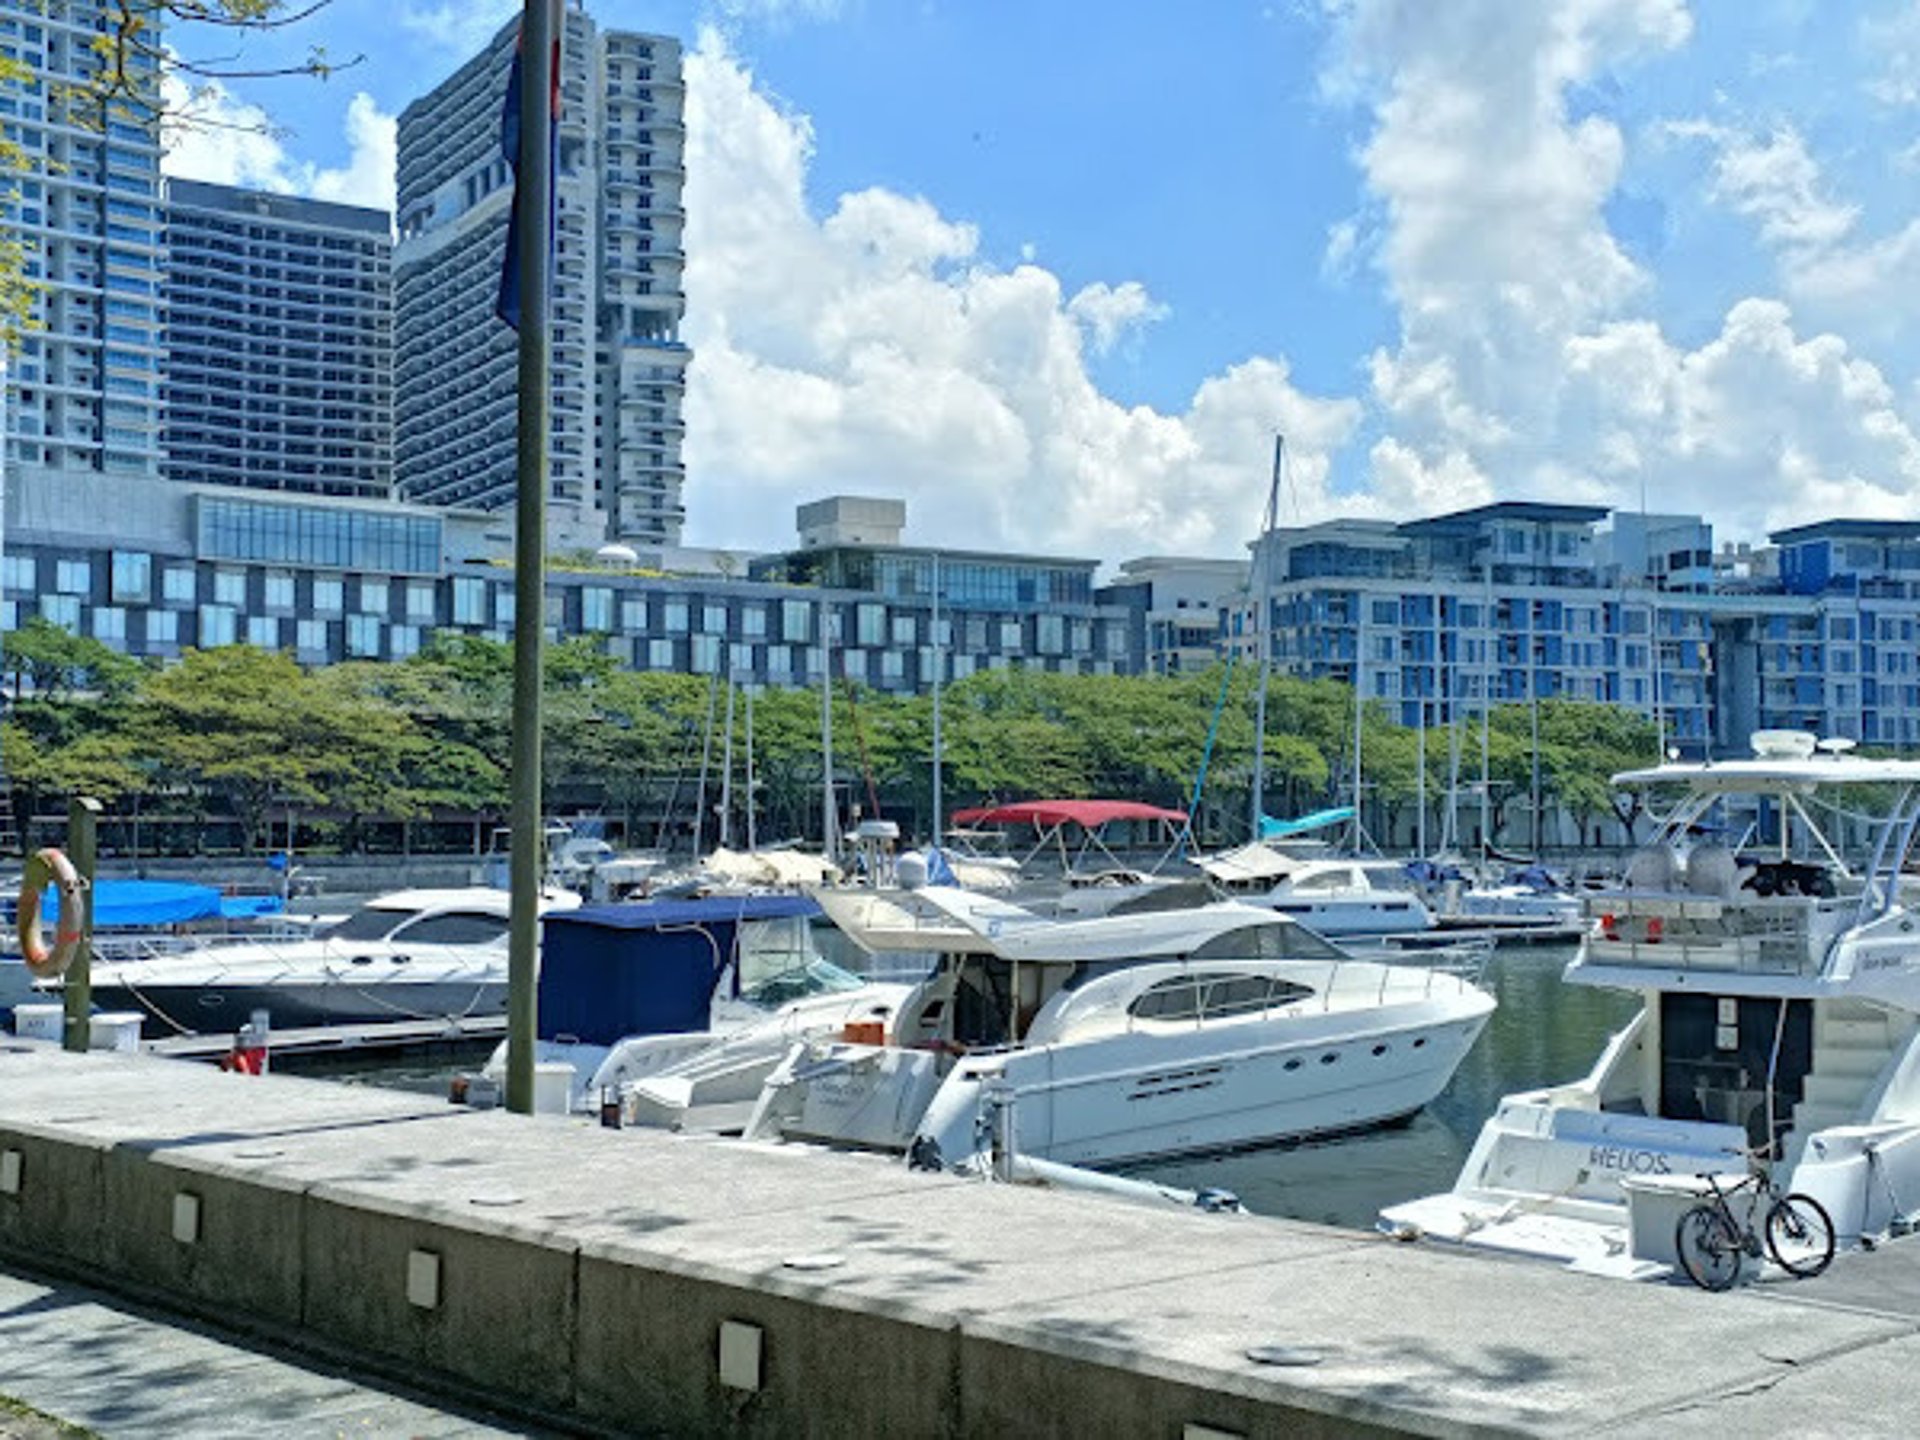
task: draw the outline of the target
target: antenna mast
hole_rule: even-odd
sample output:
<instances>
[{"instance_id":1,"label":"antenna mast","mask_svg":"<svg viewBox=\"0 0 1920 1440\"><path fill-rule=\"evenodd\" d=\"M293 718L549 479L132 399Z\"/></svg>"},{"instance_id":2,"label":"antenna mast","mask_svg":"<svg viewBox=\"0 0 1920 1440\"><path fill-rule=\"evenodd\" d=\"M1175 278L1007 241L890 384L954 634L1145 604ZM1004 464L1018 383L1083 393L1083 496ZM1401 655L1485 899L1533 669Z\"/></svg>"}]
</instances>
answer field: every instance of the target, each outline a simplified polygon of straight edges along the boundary
<instances>
[{"instance_id":1,"label":"antenna mast","mask_svg":"<svg viewBox=\"0 0 1920 1440\"><path fill-rule=\"evenodd\" d=\"M1277 525L1279 497L1284 475L1284 435L1276 433L1269 494L1260 535L1256 541L1253 564L1258 573L1258 583L1254 588L1258 606L1253 627L1258 656L1254 733L1254 748L1250 805L1250 838L1257 842L1261 837L1261 824L1264 813L1264 739L1270 663L1271 564L1269 555L1271 536Z\"/></svg>"}]
</instances>

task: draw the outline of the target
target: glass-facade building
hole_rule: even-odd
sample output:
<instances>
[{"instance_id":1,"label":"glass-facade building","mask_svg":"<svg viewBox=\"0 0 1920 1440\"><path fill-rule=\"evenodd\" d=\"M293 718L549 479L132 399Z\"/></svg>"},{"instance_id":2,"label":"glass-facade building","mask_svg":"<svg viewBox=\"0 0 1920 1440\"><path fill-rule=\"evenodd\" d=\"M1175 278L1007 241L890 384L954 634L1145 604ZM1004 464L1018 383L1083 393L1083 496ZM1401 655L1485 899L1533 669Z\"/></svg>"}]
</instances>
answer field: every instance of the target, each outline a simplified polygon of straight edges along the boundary
<instances>
[{"instance_id":1,"label":"glass-facade building","mask_svg":"<svg viewBox=\"0 0 1920 1440\"><path fill-rule=\"evenodd\" d=\"M392 324L390 216L383 211L172 178L166 184L165 369L163 374L165 474L174 479L313 493L386 498L392 490Z\"/></svg>"},{"instance_id":2,"label":"glass-facade building","mask_svg":"<svg viewBox=\"0 0 1920 1440\"><path fill-rule=\"evenodd\" d=\"M1693 755L1743 753L1757 728L1795 728L1901 749L1920 743L1920 676L1914 675L1914 631L1920 620L1920 524L1834 520L1777 533L1763 564L1748 550L1715 552L1710 526L1696 516L1649 516L1582 506L1508 502L1406 523L1349 520L1273 531L1255 546L1250 588L1268 601L1263 634L1276 672L1352 682L1406 725L1445 726L1495 706L1557 696L1622 705L1655 719L1667 744ZM1225 623L1227 642L1258 653L1258 602L1231 609Z\"/></svg>"},{"instance_id":3,"label":"glass-facade building","mask_svg":"<svg viewBox=\"0 0 1920 1440\"><path fill-rule=\"evenodd\" d=\"M37 615L131 655L168 659L188 648L244 643L289 651L303 663L405 659L440 629L507 640L515 623L516 593L510 530L486 512L254 493L226 487L134 484L103 475L55 487L29 482L9 489L0 630ZM624 667L723 676L754 686L807 686L828 672L889 692L909 692L979 671L1017 666L1067 673L1135 673L1140 667L1130 611L1087 599L1094 563L970 553L951 588L942 569L940 601L890 562L926 555L886 557L891 585L764 578L617 568L558 568L548 574L544 607L551 637L591 636Z\"/></svg>"}]
</instances>

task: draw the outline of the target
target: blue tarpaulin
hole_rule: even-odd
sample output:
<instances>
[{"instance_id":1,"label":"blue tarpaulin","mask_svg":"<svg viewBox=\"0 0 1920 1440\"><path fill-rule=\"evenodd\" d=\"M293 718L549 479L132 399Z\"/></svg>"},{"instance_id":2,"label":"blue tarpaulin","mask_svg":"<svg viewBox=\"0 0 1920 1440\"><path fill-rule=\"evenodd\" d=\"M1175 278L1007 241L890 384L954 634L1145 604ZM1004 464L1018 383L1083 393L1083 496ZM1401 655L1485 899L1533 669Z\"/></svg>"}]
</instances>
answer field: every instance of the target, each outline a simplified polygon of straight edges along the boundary
<instances>
[{"instance_id":1,"label":"blue tarpaulin","mask_svg":"<svg viewBox=\"0 0 1920 1440\"><path fill-rule=\"evenodd\" d=\"M803 896L753 895L736 897L631 902L552 912L545 916L537 999L541 1039L567 1038L608 1046L629 1035L696 1031L708 1028L713 990L733 951L740 923L819 914L818 904Z\"/></svg>"},{"instance_id":2,"label":"blue tarpaulin","mask_svg":"<svg viewBox=\"0 0 1920 1440\"><path fill-rule=\"evenodd\" d=\"M1260 822L1260 839L1280 838L1352 820L1354 813L1353 806L1341 806L1315 812L1290 820L1280 820L1263 815Z\"/></svg>"},{"instance_id":3,"label":"blue tarpaulin","mask_svg":"<svg viewBox=\"0 0 1920 1440\"><path fill-rule=\"evenodd\" d=\"M217 887L174 881L102 879L95 884L93 894L93 924L96 931L163 926L216 918L242 918L279 913L284 907L280 897L268 895L224 896ZM59 892L50 888L42 898L42 914L51 922L59 917Z\"/></svg>"}]
</instances>

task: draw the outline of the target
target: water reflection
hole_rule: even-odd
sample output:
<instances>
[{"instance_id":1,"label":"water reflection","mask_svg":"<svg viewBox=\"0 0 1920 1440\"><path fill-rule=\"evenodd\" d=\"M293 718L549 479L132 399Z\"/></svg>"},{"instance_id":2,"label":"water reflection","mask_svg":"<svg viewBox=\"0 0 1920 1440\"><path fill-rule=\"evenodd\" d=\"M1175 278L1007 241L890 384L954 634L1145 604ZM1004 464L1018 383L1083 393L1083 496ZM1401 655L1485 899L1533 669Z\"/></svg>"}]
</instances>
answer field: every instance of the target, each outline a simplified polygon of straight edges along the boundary
<instances>
[{"instance_id":1,"label":"water reflection","mask_svg":"<svg viewBox=\"0 0 1920 1440\"><path fill-rule=\"evenodd\" d=\"M1382 1205L1450 1187L1485 1118L1505 1093L1574 1079L1588 1072L1608 1037L1628 1021L1640 1003L1637 994L1562 984L1560 977L1572 947L1503 948L1490 961L1484 980L1500 1005L1446 1091L1408 1125L1335 1140L1154 1164L1128 1172L1188 1188L1221 1187L1234 1191L1253 1212L1369 1229Z\"/></svg>"}]
</instances>

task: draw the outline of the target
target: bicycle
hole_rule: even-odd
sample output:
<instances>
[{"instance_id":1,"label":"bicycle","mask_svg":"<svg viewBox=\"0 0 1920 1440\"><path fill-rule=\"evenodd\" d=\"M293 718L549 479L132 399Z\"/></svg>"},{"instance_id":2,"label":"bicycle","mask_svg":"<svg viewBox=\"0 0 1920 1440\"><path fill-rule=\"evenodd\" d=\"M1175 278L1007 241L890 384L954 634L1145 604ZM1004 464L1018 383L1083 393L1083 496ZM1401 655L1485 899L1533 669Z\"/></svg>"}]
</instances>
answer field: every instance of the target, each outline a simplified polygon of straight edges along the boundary
<instances>
[{"instance_id":1,"label":"bicycle","mask_svg":"<svg viewBox=\"0 0 1920 1440\"><path fill-rule=\"evenodd\" d=\"M1681 1268L1694 1283L1710 1291L1726 1291L1737 1281L1742 1256L1761 1257L1763 1235L1765 1250L1784 1271L1797 1278L1811 1278L1826 1270L1835 1252L1835 1231L1830 1217L1818 1200L1801 1193L1781 1193L1755 1152L1746 1152L1750 1168L1745 1179L1723 1189L1714 1173L1700 1174L1712 1196L1684 1213L1676 1226L1675 1245ZM1743 1220L1735 1215L1734 1198L1751 1187ZM1752 1222L1763 1201L1769 1201L1761 1229L1756 1231Z\"/></svg>"}]
</instances>

